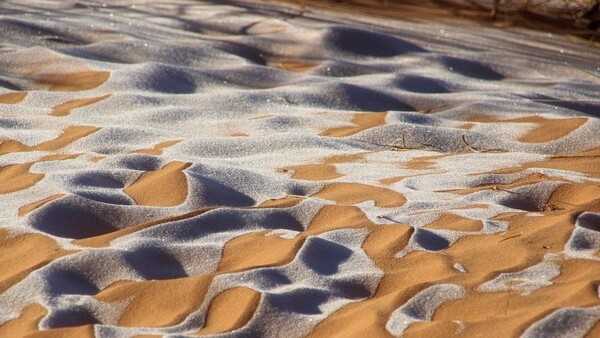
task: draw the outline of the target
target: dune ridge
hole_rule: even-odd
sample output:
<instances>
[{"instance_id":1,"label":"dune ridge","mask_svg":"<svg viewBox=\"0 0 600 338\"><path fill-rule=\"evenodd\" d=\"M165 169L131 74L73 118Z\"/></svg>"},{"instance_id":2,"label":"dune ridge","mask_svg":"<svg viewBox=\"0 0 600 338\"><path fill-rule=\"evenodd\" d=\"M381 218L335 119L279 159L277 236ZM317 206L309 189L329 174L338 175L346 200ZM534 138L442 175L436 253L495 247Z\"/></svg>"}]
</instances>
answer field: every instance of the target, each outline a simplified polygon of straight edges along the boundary
<instances>
[{"instance_id":1,"label":"dune ridge","mask_svg":"<svg viewBox=\"0 0 600 338\"><path fill-rule=\"evenodd\" d=\"M0 54L0 301L0 335L133 337L138 336L300 337L363 336L484 336L494 332L509 336L594 335L600 332L598 273L600 269L600 100L600 59L596 50L555 34L419 22L398 21L327 12L298 15L295 7L255 1L170 1L34 2L0 2Z\"/></svg>"}]
</instances>

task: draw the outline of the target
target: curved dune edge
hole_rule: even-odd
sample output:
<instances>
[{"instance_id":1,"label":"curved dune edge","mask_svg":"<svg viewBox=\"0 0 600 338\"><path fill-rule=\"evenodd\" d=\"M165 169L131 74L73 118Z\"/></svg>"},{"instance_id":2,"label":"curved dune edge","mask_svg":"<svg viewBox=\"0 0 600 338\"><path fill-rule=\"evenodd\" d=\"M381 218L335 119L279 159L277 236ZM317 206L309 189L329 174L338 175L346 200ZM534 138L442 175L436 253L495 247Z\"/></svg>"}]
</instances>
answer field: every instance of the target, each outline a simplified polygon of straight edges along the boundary
<instances>
[{"instance_id":1,"label":"curved dune edge","mask_svg":"<svg viewBox=\"0 0 600 338\"><path fill-rule=\"evenodd\" d=\"M500 169L490 173L499 174L516 173L525 169L542 168L556 169L575 172L594 178L600 178L600 171L598 166L598 162L600 158L600 148L594 148L583 152L561 155L554 155L543 161L527 162L517 167Z\"/></svg>"},{"instance_id":2,"label":"curved dune edge","mask_svg":"<svg viewBox=\"0 0 600 338\"><path fill-rule=\"evenodd\" d=\"M4 325L0 326L0 335L5 336L18 336L23 337L28 336L32 336L48 338L61 337L94 337L93 326L91 325L39 331L38 326L39 321L46 315L47 311L42 305L36 304L27 306L24 310L22 314L19 318L6 322Z\"/></svg>"},{"instance_id":3,"label":"curved dune edge","mask_svg":"<svg viewBox=\"0 0 600 338\"><path fill-rule=\"evenodd\" d=\"M515 118L507 119L503 119L492 116L480 115L476 115L465 118L468 121L482 123L532 123L537 126L530 130L525 134L518 138L518 141L530 143L542 143L547 142L561 138L569 134L586 123L589 119L585 117L569 118L560 118L548 119L538 115ZM461 126L466 129L470 129L475 125L471 123L466 123Z\"/></svg>"},{"instance_id":4,"label":"curved dune edge","mask_svg":"<svg viewBox=\"0 0 600 338\"><path fill-rule=\"evenodd\" d=\"M111 96L111 94L107 94L102 96L89 98L78 99L65 102L54 107L50 115L59 117L66 116L70 114L71 110L93 104L103 100Z\"/></svg>"},{"instance_id":5,"label":"curved dune edge","mask_svg":"<svg viewBox=\"0 0 600 338\"><path fill-rule=\"evenodd\" d=\"M37 162L27 162L27 163L8 165L9 166L0 167L0 194L6 194L26 189L35 185L43 179L45 175L38 173L31 173L29 168ZM74 154L56 154L54 155L48 155L41 158L38 162L49 161L57 161L75 158L80 155ZM32 206L23 206L19 211L22 209L32 211L28 209ZM44 203L36 204L35 208L39 206Z\"/></svg>"},{"instance_id":6,"label":"curved dune edge","mask_svg":"<svg viewBox=\"0 0 600 338\"><path fill-rule=\"evenodd\" d=\"M561 181L568 182L560 177L556 178L551 178L545 175L539 173L535 173L525 177L506 184L498 184L477 186L469 188L456 190L448 190L448 192L459 195L466 195L480 191L486 190L490 190L511 191L511 189L517 188L523 186L549 181Z\"/></svg>"},{"instance_id":7,"label":"curved dune edge","mask_svg":"<svg viewBox=\"0 0 600 338\"><path fill-rule=\"evenodd\" d=\"M384 125L387 114L387 112L374 112L370 113L358 113L354 115L351 121L356 126L344 127L339 127L330 129L325 131L321 133L322 136L337 137L342 137L349 136L374 127Z\"/></svg>"},{"instance_id":8,"label":"curved dune edge","mask_svg":"<svg viewBox=\"0 0 600 338\"><path fill-rule=\"evenodd\" d=\"M35 163L26 163L22 164L18 164L6 166L0 168L0 194L6 194L28 188L36 184L44 178L44 174L36 174L29 171L30 167Z\"/></svg>"},{"instance_id":9,"label":"curved dune edge","mask_svg":"<svg viewBox=\"0 0 600 338\"><path fill-rule=\"evenodd\" d=\"M13 93L8 93L0 94L0 104L17 104L24 100L28 94L27 92L11 92Z\"/></svg>"},{"instance_id":10,"label":"curved dune edge","mask_svg":"<svg viewBox=\"0 0 600 338\"><path fill-rule=\"evenodd\" d=\"M175 216L135 225L98 236L74 240L73 243L77 245L88 247L105 247L109 246L111 241L120 237L128 235L144 229L169 222L186 219L192 217L199 215L214 209L215 208L209 207L207 208L203 208L186 213L182 215Z\"/></svg>"},{"instance_id":11,"label":"curved dune edge","mask_svg":"<svg viewBox=\"0 0 600 338\"><path fill-rule=\"evenodd\" d=\"M113 302L128 301L128 304L118 321L118 325L128 327L144 326L149 327L161 327L179 323L190 313L200 306L212 279L210 275L205 275L185 278L136 282L130 281L122 281L109 286L94 296L99 300L106 302Z\"/></svg>"},{"instance_id":12,"label":"curved dune edge","mask_svg":"<svg viewBox=\"0 0 600 338\"><path fill-rule=\"evenodd\" d=\"M412 158L412 159L404 164L402 165L408 169L420 170L429 169L436 169L436 160L447 157L452 155L446 154L441 154L439 155L421 156Z\"/></svg>"},{"instance_id":13,"label":"curved dune edge","mask_svg":"<svg viewBox=\"0 0 600 338\"><path fill-rule=\"evenodd\" d=\"M60 257L77 252L76 251L64 250L52 238L38 234L11 235L6 229L0 229L0 240L2 256L0 258L0 266L2 266L2 271L0 271L0 292L3 292L23 279L31 272L47 264Z\"/></svg>"},{"instance_id":14,"label":"curved dune edge","mask_svg":"<svg viewBox=\"0 0 600 338\"><path fill-rule=\"evenodd\" d=\"M23 206L19 208L18 212L19 216L24 216L38 208L43 205L47 203L65 196L65 194L55 194L50 196L49 196L40 200Z\"/></svg>"},{"instance_id":15,"label":"curved dune edge","mask_svg":"<svg viewBox=\"0 0 600 338\"><path fill-rule=\"evenodd\" d=\"M89 126L72 126L64 129L59 137L55 139L43 142L34 146L29 146L25 145L20 142L11 139L3 140L0 144L0 155L15 152L42 151L56 151L79 139L89 135L101 129L101 128Z\"/></svg>"},{"instance_id":16,"label":"curved dune edge","mask_svg":"<svg viewBox=\"0 0 600 338\"><path fill-rule=\"evenodd\" d=\"M268 232L255 232L237 237L227 242L224 247L222 256L219 264L218 271L243 271L256 268L273 266L284 265L290 262L302 245L304 240L303 236L298 236L292 239L285 239L278 236L268 235ZM244 252L252 252L253 255L245 255ZM265 248L271 248L266 251Z\"/></svg>"},{"instance_id":17,"label":"curved dune edge","mask_svg":"<svg viewBox=\"0 0 600 338\"><path fill-rule=\"evenodd\" d=\"M187 179L183 171L192 164L178 161L174 161L155 171L150 171L142 173L138 179L130 185L124 189L124 192L132 198L138 205L153 206L164 206L162 207L175 206L181 204L186 200L188 193L188 186Z\"/></svg>"},{"instance_id":18,"label":"curved dune edge","mask_svg":"<svg viewBox=\"0 0 600 338\"><path fill-rule=\"evenodd\" d=\"M227 332L235 330L242 327L252 318L260 300L260 293L249 288L242 287L238 287L223 291L214 298L208 310L208 314L205 319L204 327L195 334L200 336Z\"/></svg>"},{"instance_id":19,"label":"curved dune edge","mask_svg":"<svg viewBox=\"0 0 600 338\"><path fill-rule=\"evenodd\" d=\"M111 73L107 71L90 71L82 71L74 73L51 73L34 76L36 83L45 87L50 91L65 92L83 91L97 88L109 79Z\"/></svg>"}]
</instances>

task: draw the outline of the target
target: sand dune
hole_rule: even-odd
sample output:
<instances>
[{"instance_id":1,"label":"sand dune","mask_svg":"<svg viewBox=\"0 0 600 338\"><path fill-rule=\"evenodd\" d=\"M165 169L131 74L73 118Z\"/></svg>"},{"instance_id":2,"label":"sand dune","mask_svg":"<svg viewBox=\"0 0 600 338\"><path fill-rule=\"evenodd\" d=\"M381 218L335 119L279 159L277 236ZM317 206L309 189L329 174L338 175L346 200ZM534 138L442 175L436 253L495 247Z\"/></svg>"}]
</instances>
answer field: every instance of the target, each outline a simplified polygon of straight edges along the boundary
<instances>
[{"instance_id":1,"label":"sand dune","mask_svg":"<svg viewBox=\"0 0 600 338\"><path fill-rule=\"evenodd\" d=\"M600 334L600 159L600 59L596 50L555 34L424 22L406 22L327 12L297 14L297 8L254 1L209 2L185 1L29 2L10 1L0 4L0 187L0 336L103 337L199 336L338 337L365 336L595 336Z\"/></svg>"}]
</instances>

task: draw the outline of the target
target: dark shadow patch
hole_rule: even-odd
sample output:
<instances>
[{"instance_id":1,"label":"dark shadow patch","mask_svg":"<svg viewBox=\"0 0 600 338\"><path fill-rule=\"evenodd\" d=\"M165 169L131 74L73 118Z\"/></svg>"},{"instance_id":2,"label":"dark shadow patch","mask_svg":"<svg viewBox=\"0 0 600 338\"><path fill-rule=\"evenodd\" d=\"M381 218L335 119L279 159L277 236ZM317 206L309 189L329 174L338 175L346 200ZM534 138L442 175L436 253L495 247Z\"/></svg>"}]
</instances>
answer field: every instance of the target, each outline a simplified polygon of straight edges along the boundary
<instances>
[{"instance_id":1,"label":"dark shadow patch","mask_svg":"<svg viewBox=\"0 0 600 338\"><path fill-rule=\"evenodd\" d=\"M303 231L304 229L299 221L288 212L284 210L271 209L267 210L261 209L218 209L180 222L170 227L168 237L177 240L183 240L198 239L210 235L227 232L245 230L250 231L254 230L283 229L295 231ZM162 232L158 236L163 236Z\"/></svg>"},{"instance_id":2,"label":"dark shadow patch","mask_svg":"<svg viewBox=\"0 0 600 338\"><path fill-rule=\"evenodd\" d=\"M510 195L500 200L497 204L504 206L514 209L532 212L540 211L540 204L535 199L527 197L527 196L519 194L510 194Z\"/></svg>"},{"instance_id":3,"label":"dark shadow patch","mask_svg":"<svg viewBox=\"0 0 600 338\"><path fill-rule=\"evenodd\" d=\"M8 80L0 78L0 87L1 87L15 91L23 91L24 89L25 88Z\"/></svg>"},{"instance_id":4,"label":"dark shadow patch","mask_svg":"<svg viewBox=\"0 0 600 338\"><path fill-rule=\"evenodd\" d=\"M588 229L593 231L600 232L600 215L592 213L584 213L577 217L577 220L576 225L580 227Z\"/></svg>"},{"instance_id":5,"label":"dark shadow patch","mask_svg":"<svg viewBox=\"0 0 600 338\"><path fill-rule=\"evenodd\" d=\"M116 205L133 205L132 201L128 197L114 193L107 193L100 191L72 191L73 194L80 196L87 199L102 203Z\"/></svg>"},{"instance_id":6,"label":"dark shadow patch","mask_svg":"<svg viewBox=\"0 0 600 338\"><path fill-rule=\"evenodd\" d=\"M451 71L467 77L485 80L500 80L505 79L503 75L497 72L490 67L478 62L451 57L444 57L439 61L449 69L451 68Z\"/></svg>"},{"instance_id":7,"label":"dark shadow patch","mask_svg":"<svg viewBox=\"0 0 600 338\"><path fill-rule=\"evenodd\" d=\"M203 206L251 206L255 204L254 199L247 195L238 191L235 189L213 179L202 175L188 169L187 173L189 178L189 184L199 186L202 195L197 198L203 200Z\"/></svg>"},{"instance_id":8,"label":"dark shadow patch","mask_svg":"<svg viewBox=\"0 0 600 338\"><path fill-rule=\"evenodd\" d=\"M548 315L541 320L533 324L526 330L522 336L527 338L536 337L566 337L583 336L585 332L591 329L598 319L593 309L585 308L576 308L572 307L557 310Z\"/></svg>"},{"instance_id":9,"label":"dark shadow patch","mask_svg":"<svg viewBox=\"0 0 600 338\"><path fill-rule=\"evenodd\" d=\"M150 280L155 279L159 280L164 279L170 279L186 277L188 276L178 259L172 254L163 248L155 246L136 247L135 249L124 252L123 257L130 267L146 279Z\"/></svg>"},{"instance_id":10,"label":"dark shadow patch","mask_svg":"<svg viewBox=\"0 0 600 338\"><path fill-rule=\"evenodd\" d=\"M266 65L266 61L265 56L268 55L268 52L255 48L254 47L231 41L217 41L213 47L218 49L224 52L238 56L259 65Z\"/></svg>"},{"instance_id":11,"label":"dark shadow patch","mask_svg":"<svg viewBox=\"0 0 600 338\"><path fill-rule=\"evenodd\" d=\"M337 27L328 28L324 35L322 45L337 53L346 54L362 57L391 57L407 53L418 52L425 52L426 50L416 45L392 36L376 32L347 27L339 26Z\"/></svg>"},{"instance_id":12,"label":"dark shadow patch","mask_svg":"<svg viewBox=\"0 0 600 338\"><path fill-rule=\"evenodd\" d=\"M308 315L314 315L323 314L319 307L328 300L329 296L326 291L306 288L295 290L289 292L276 294L268 294L268 300L271 304L282 312L303 314Z\"/></svg>"},{"instance_id":13,"label":"dark shadow patch","mask_svg":"<svg viewBox=\"0 0 600 338\"><path fill-rule=\"evenodd\" d=\"M46 325L50 328L55 328L74 327L86 325L91 325L100 323L91 310L82 306L75 305L66 309L54 310L49 314L46 320Z\"/></svg>"},{"instance_id":14,"label":"dark shadow patch","mask_svg":"<svg viewBox=\"0 0 600 338\"><path fill-rule=\"evenodd\" d=\"M435 94L438 93L449 93L450 91L445 85L443 81L439 79L434 79L426 77L420 76L408 75L404 75L394 80L393 85L406 91L417 93Z\"/></svg>"},{"instance_id":15,"label":"dark shadow patch","mask_svg":"<svg viewBox=\"0 0 600 338\"><path fill-rule=\"evenodd\" d=\"M352 250L342 245L317 237L310 237L305 243L302 249L300 259L310 268L316 272L323 275L332 275L339 271L339 266L350 258L352 254Z\"/></svg>"},{"instance_id":16,"label":"dark shadow patch","mask_svg":"<svg viewBox=\"0 0 600 338\"><path fill-rule=\"evenodd\" d=\"M45 279L47 281L50 293L54 295L95 295L100 291L99 288L80 273L76 271L70 271L57 268L55 268L50 270Z\"/></svg>"},{"instance_id":17,"label":"dark shadow patch","mask_svg":"<svg viewBox=\"0 0 600 338\"><path fill-rule=\"evenodd\" d=\"M258 285L262 285L266 288L275 288L280 286L293 284L292 282L286 275L279 271L275 269L261 269L253 272L254 277L253 278Z\"/></svg>"},{"instance_id":18,"label":"dark shadow patch","mask_svg":"<svg viewBox=\"0 0 600 338\"><path fill-rule=\"evenodd\" d=\"M367 297L371 296L371 292L366 288L366 286L360 283L352 281L334 281L332 285L335 290L340 293L343 298L355 300L367 298Z\"/></svg>"},{"instance_id":19,"label":"dark shadow patch","mask_svg":"<svg viewBox=\"0 0 600 338\"><path fill-rule=\"evenodd\" d=\"M52 235L65 238L78 239L102 235L117 230L109 222L95 212L74 203L80 202L72 199L62 198L35 211L31 220L31 226L36 229Z\"/></svg>"},{"instance_id":20,"label":"dark shadow patch","mask_svg":"<svg viewBox=\"0 0 600 338\"><path fill-rule=\"evenodd\" d=\"M413 235L414 241L422 248L429 251L438 251L443 250L449 247L450 243L448 240L442 237L431 231L423 229L417 229Z\"/></svg>"},{"instance_id":21,"label":"dark shadow patch","mask_svg":"<svg viewBox=\"0 0 600 338\"><path fill-rule=\"evenodd\" d=\"M290 104L327 109L351 110L356 111L386 111L391 110L414 111L413 107L390 94L383 92L356 85L344 83L333 83L321 87L313 86L307 86L301 91L281 94L286 100Z\"/></svg>"},{"instance_id":22,"label":"dark shadow patch","mask_svg":"<svg viewBox=\"0 0 600 338\"><path fill-rule=\"evenodd\" d=\"M109 173L105 172L94 171L90 172L79 173L75 174L70 180L73 185L77 187L91 187L106 188L121 189L125 187L125 184L121 181L115 178Z\"/></svg>"},{"instance_id":23,"label":"dark shadow patch","mask_svg":"<svg viewBox=\"0 0 600 338\"><path fill-rule=\"evenodd\" d=\"M597 249L596 245L596 241L585 233L578 231L577 230L571 239L571 243L569 243L569 247L573 250L578 251L583 251L588 250Z\"/></svg>"},{"instance_id":24,"label":"dark shadow patch","mask_svg":"<svg viewBox=\"0 0 600 338\"><path fill-rule=\"evenodd\" d=\"M172 94L186 94L195 93L197 86L191 75L182 70L164 65L158 65L147 69L140 83L142 89L157 92Z\"/></svg>"}]
</instances>

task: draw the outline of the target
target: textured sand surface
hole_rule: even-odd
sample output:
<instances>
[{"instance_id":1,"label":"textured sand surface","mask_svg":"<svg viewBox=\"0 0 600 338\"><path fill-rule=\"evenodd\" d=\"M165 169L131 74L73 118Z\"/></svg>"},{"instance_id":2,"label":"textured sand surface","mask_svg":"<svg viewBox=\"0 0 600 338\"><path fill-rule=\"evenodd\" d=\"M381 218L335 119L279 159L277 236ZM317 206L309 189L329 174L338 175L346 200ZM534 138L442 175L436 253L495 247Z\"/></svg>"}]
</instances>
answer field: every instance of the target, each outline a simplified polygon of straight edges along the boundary
<instances>
[{"instance_id":1,"label":"textured sand surface","mask_svg":"<svg viewBox=\"0 0 600 338\"><path fill-rule=\"evenodd\" d=\"M33 0L0 2L0 217L0 336L84 337L181 336L211 335L245 337L505 336L546 337L600 335L600 58L597 51L545 32L514 31L385 20L327 13L296 15L297 9L258 2L148 1L98 3L82 1L53 2Z\"/></svg>"}]
</instances>

